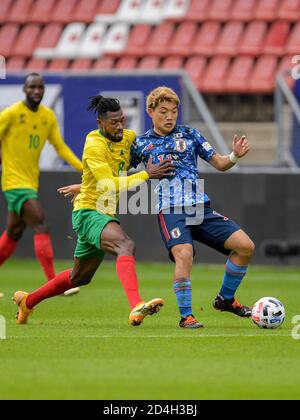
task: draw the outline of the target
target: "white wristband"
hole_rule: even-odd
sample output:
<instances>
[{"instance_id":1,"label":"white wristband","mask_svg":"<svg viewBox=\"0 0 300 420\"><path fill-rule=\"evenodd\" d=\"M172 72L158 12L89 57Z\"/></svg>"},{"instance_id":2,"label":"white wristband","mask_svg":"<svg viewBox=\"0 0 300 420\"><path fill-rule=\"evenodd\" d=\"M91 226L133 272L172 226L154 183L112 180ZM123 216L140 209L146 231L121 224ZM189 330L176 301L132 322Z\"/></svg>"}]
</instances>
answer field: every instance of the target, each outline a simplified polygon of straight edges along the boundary
<instances>
[{"instance_id":1,"label":"white wristband","mask_svg":"<svg viewBox=\"0 0 300 420\"><path fill-rule=\"evenodd\" d=\"M234 152L232 152L229 154L229 158L232 163L235 164L237 163L239 158L236 156Z\"/></svg>"}]
</instances>

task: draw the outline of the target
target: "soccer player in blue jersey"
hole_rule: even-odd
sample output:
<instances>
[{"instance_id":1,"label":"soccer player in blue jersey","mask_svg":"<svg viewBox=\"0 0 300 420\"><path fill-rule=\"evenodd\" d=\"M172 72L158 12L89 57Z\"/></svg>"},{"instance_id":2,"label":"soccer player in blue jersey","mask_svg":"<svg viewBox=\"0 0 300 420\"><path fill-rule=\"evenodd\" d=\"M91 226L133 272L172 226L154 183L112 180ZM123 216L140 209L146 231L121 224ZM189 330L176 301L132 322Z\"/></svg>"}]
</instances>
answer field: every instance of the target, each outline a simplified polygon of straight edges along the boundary
<instances>
[{"instance_id":1,"label":"soccer player in blue jersey","mask_svg":"<svg viewBox=\"0 0 300 420\"><path fill-rule=\"evenodd\" d=\"M192 295L191 272L194 254L193 241L197 241L205 244L228 256L222 286L213 303L214 309L231 312L241 317L251 317L251 308L240 304L236 299L235 294L246 272L254 250L254 244L247 234L234 222L214 211L210 204L210 199L199 187L199 177L197 167L198 156L209 163L219 171L226 171L233 167L239 159L245 156L250 149L249 144L245 136L239 138L234 136L232 147L233 151L228 155L222 156L216 152L199 131L190 127L177 125L178 110L180 103L178 96L172 89L165 87L158 87L151 92L147 98L147 111L153 122L153 128L135 140L131 150L131 163L135 168L140 162L147 163L151 155L155 164L169 158L175 166L175 175L161 180L157 188L159 213L158 217L161 234L171 260L175 262L174 280L173 285L181 317L179 326L185 328L199 328L203 326L193 315L192 306ZM191 210L197 211L202 206L204 218L195 224L189 224L191 219Z\"/></svg>"}]
</instances>

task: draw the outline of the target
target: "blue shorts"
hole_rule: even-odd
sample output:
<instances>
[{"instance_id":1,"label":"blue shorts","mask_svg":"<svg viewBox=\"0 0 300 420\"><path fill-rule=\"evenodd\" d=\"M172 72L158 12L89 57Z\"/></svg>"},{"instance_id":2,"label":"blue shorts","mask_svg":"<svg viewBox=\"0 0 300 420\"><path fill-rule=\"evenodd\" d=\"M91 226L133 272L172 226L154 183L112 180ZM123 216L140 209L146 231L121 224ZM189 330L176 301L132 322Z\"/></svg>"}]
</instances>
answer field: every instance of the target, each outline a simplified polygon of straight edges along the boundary
<instances>
[{"instance_id":1,"label":"blue shorts","mask_svg":"<svg viewBox=\"0 0 300 420\"><path fill-rule=\"evenodd\" d=\"M229 237L235 232L241 229L237 224L226 217L218 213L211 208L209 203L204 204L204 217L202 223L197 225L186 225L186 218L190 218L192 216L183 211L181 214L175 214L174 209L169 209L170 215L163 212L159 213L158 218L161 235L166 247L169 252L169 256L172 261L174 260L171 250L173 246L181 244L193 244L194 240L204 244L226 255L230 255L231 251L224 248L224 244Z\"/></svg>"}]
</instances>

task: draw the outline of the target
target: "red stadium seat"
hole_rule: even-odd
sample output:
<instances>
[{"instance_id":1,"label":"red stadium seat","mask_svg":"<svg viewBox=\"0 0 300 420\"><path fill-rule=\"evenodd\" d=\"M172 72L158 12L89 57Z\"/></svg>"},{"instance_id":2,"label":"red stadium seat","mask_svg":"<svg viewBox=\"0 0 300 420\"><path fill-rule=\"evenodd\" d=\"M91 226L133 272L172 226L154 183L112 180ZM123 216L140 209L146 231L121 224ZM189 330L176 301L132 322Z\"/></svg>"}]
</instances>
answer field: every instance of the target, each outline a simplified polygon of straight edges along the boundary
<instances>
[{"instance_id":1,"label":"red stadium seat","mask_svg":"<svg viewBox=\"0 0 300 420\"><path fill-rule=\"evenodd\" d=\"M190 57L185 64L184 68L188 74L198 90L199 88L200 90L200 86L202 79L203 74L206 67L206 58L202 57Z\"/></svg>"},{"instance_id":2,"label":"red stadium seat","mask_svg":"<svg viewBox=\"0 0 300 420\"><path fill-rule=\"evenodd\" d=\"M96 9L95 14L98 15L114 15L117 11L119 7L120 3L120 0L101 0L100 3Z\"/></svg>"},{"instance_id":3,"label":"red stadium seat","mask_svg":"<svg viewBox=\"0 0 300 420\"><path fill-rule=\"evenodd\" d=\"M38 58L31 58L27 64L26 67L27 70L36 71L41 71L47 68L47 61L46 59Z\"/></svg>"},{"instance_id":4,"label":"red stadium seat","mask_svg":"<svg viewBox=\"0 0 300 420\"><path fill-rule=\"evenodd\" d=\"M115 66L116 69L129 70L135 69L137 66L137 58L133 57L126 57L126 56L120 58Z\"/></svg>"},{"instance_id":5,"label":"red stadium seat","mask_svg":"<svg viewBox=\"0 0 300 420\"><path fill-rule=\"evenodd\" d=\"M69 65L69 60L67 59L58 59L60 58L52 60L48 66L47 70L52 71L58 71L56 72L62 71L67 69Z\"/></svg>"},{"instance_id":6,"label":"red stadium seat","mask_svg":"<svg viewBox=\"0 0 300 420\"><path fill-rule=\"evenodd\" d=\"M244 35L241 41L239 51L238 49L239 54L243 54L247 55L256 56L260 55L267 30L267 22L259 22L255 21L250 23L244 33Z\"/></svg>"},{"instance_id":7,"label":"red stadium seat","mask_svg":"<svg viewBox=\"0 0 300 420\"><path fill-rule=\"evenodd\" d=\"M35 3L29 18L30 22L41 23L45 24L49 22L49 16L52 12L55 6L56 1L54 0L37 0Z\"/></svg>"},{"instance_id":8,"label":"red stadium seat","mask_svg":"<svg viewBox=\"0 0 300 420\"><path fill-rule=\"evenodd\" d=\"M231 20L236 20L248 22L254 19L254 15L255 9L257 2L257 0L236 0L234 3L232 12L230 16Z\"/></svg>"},{"instance_id":9,"label":"red stadium seat","mask_svg":"<svg viewBox=\"0 0 300 420\"><path fill-rule=\"evenodd\" d=\"M139 69L143 69L147 70L156 69L159 67L160 62L160 58L156 56L148 56L150 57L146 57L141 60L138 66Z\"/></svg>"},{"instance_id":10,"label":"red stadium seat","mask_svg":"<svg viewBox=\"0 0 300 420\"><path fill-rule=\"evenodd\" d=\"M193 44L191 53L197 55L204 55L209 56L213 55L216 47L221 28L220 22L207 22L203 23L196 36L195 40Z\"/></svg>"},{"instance_id":11,"label":"red stadium seat","mask_svg":"<svg viewBox=\"0 0 300 420\"><path fill-rule=\"evenodd\" d=\"M74 62L70 65L70 69L73 70L90 70L92 67L92 60L90 59L84 58L80 58L82 59L77 59L73 61Z\"/></svg>"},{"instance_id":12,"label":"red stadium seat","mask_svg":"<svg viewBox=\"0 0 300 420\"><path fill-rule=\"evenodd\" d=\"M6 65L6 69L8 72L13 71L19 71L24 69L25 67L25 59L21 57L13 57L9 59Z\"/></svg>"},{"instance_id":13,"label":"red stadium seat","mask_svg":"<svg viewBox=\"0 0 300 420\"><path fill-rule=\"evenodd\" d=\"M8 17L10 12L10 8L13 2L13 0L1 0L0 5L0 23L5 23L8 21Z\"/></svg>"},{"instance_id":14,"label":"red stadium seat","mask_svg":"<svg viewBox=\"0 0 300 420\"><path fill-rule=\"evenodd\" d=\"M165 58L161 66L162 69L182 69L183 67L183 57L174 56L170 56L170 57Z\"/></svg>"},{"instance_id":15,"label":"red stadium seat","mask_svg":"<svg viewBox=\"0 0 300 420\"><path fill-rule=\"evenodd\" d=\"M294 27L291 33L290 34L286 47L285 52L287 54L299 54L300 52L300 22L294 26Z\"/></svg>"},{"instance_id":16,"label":"red stadium seat","mask_svg":"<svg viewBox=\"0 0 300 420\"><path fill-rule=\"evenodd\" d=\"M225 90L231 93L246 93L249 89L249 78L253 69L254 61L253 57L237 57L234 61L229 71L225 85Z\"/></svg>"},{"instance_id":17,"label":"red stadium seat","mask_svg":"<svg viewBox=\"0 0 300 420\"><path fill-rule=\"evenodd\" d=\"M25 26L20 32L17 39L12 48L12 55L16 56L25 57L31 57L37 43L40 32L40 25L36 24L29 24Z\"/></svg>"},{"instance_id":18,"label":"red stadium seat","mask_svg":"<svg viewBox=\"0 0 300 420\"><path fill-rule=\"evenodd\" d=\"M33 0L15 0L13 3L8 16L8 20L9 22L18 23L27 23L29 19L30 14L32 5L33 4Z\"/></svg>"},{"instance_id":19,"label":"red stadium seat","mask_svg":"<svg viewBox=\"0 0 300 420\"><path fill-rule=\"evenodd\" d=\"M287 41L290 29L290 24L287 22L278 22L274 22L271 27L267 35L262 51L263 54L269 54L281 56L285 53L285 45Z\"/></svg>"},{"instance_id":20,"label":"red stadium seat","mask_svg":"<svg viewBox=\"0 0 300 420\"><path fill-rule=\"evenodd\" d=\"M94 64L93 69L96 70L111 70L114 66L114 58L110 57L101 57L101 58L97 60Z\"/></svg>"},{"instance_id":21,"label":"red stadium seat","mask_svg":"<svg viewBox=\"0 0 300 420\"><path fill-rule=\"evenodd\" d=\"M168 54L180 55L185 56L190 56L192 47L197 30L197 24L193 22L185 22L180 24L178 28L175 33L174 37L169 48Z\"/></svg>"},{"instance_id":22,"label":"red stadium seat","mask_svg":"<svg viewBox=\"0 0 300 420\"><path fill-rule=\"evenodd\" d=\"M226 21L230 19L231 15L232 7L233 3L232 0L211 0L211 6L208 13L208 19L222 21Z\"/></svg>"},{"instance_id":23,"label":"red stadium seat","mask_svg":"<svg viewBox=\"0 0 300 420\"><path fill-rule=\"evenodd\" d=\"M191 0L189 9L185 17L185 21L201 22L206 20L207 18L208 11L210 4L211 0Z\"/></svg>"},{"instance_id":24,"label":"red stadium seat","mask_svg":"<svg viewBox=\"0 0 300 420\"><path fill-rule=\"evenodd\" d=\"M278 75L278 73L283 74L284 77L287 83L291 89L292 89L295 83L295 79L292 76L292 74L293 68L295 72L295 65L296 67L297 63L299 68L300 60L296 63L292 61L294 57L290 56L286 56L281 60L276 72Z\"/></svg>"},{"instance_id":25,"label":"red stadium seat","mask_svg":"<svg viewBox=\"0 0 300 420\"><path fill-rule=\"evenodd\" d=\"M86 23L91 23L94 19L99 1L100 0L80 0L73 11L72 20L74 21L78 21Z\"/></svg>"},{"instance_id":26,"label":"red stadium seat","mask_svg":"<svg viewBox=\"0 0 300 420\"><path fill-rule=\"evenodd\" d=\"M39 48L54 48L60 38L63 28L62 24L56 23L50 23L44 27L36 47Z\"/></svg>"},{"instance_id":27,"label":"red stadium seat","mask_svg":"<svg viewBox=\"0 0 300 420\"><path fill-rule=\"evenodd\" d=\"M255 66L251 77L249 86L251 92L256 93L263 93L268 94L273 92L275 87L275 77L277 66L277 58L270 56L261 56L258 60Z\"/></svg>"},{"instance_id":28,"label":"red stadium seat","mask_svg":"<svg viewBox=\"0 0 300 420\"><path fill-rule=\"evenodd\" d=\"M125 50L123 51L123 55L138 56L143 56L148 41L150 37L151 31L152 29L150 25L138 25L134 26L130 33L128 42Z\"/></svg>"},{"instance_id":29,"label":"red stadium seat","mask_svg":"<svg viewBox=\"0 0 300 420\"><path fill-rule=\"evenodd\" d=\"M221 55L229 55L233 56L235 55L243 33L244 26L242 22L233 21L226 24L219 38L214 53Z\"/></svg>"},{"instance_id":30,"label":"red stadium seat","mask_svg":"<svg viewBox=\"0 0 300 420\"><path fill-rule=\"evenodd\" d=\"M72 13L75 8L77 1L78 0L58 0L58 1L52 13L49 17L49 21L52 21L61 23L65 24L73 22L72 21L73 13Z\"/></svg>"},{"instance_id":31,"label":"red stadium seat","mask_svg":"<svg viewBox=\"0 0 300 420\"><path fill-rule=\"evenodd\" d=\"M254 18L258 20L271 21L275 20L277 15L277 12L279 4L279 0L259 0L258 4L256 9Z\"/></svg>"},{"instance_id":32,"label":"red stadium seat","mask_svg":"<svg viewBox=\"0 0 300 420\"><path fill-rule=\"evenodd\" d=\"M19 30L19 25L13 23L9 23L4 25L3 25L0 30L0 54L4 56L5 57L9 57L13 54L11 54L11 50L14 44L18 34Z\"/></svg>"},{"instance_id":33,"label":"red stadium seat","mask_svg":"<svg viewBox=\"0 0 300 420\"><path fill-rule=\"evenodd\" d=\"M202 78L199 82L199 86L200 90L206 93L223 93L225 90L225 82L227 75L230 63L230 58L222 56L216 56L212 58L209 64L206 68Z\"/></svg>"},{"instance_id":34,"label":"red stadium seat","mask_svg":"<svg viewBox=\"0 0 300 420\"><path fill-rule=\"evenodd\" d=\"M291 21L298 22L300 19L300 0L282 0L280 3L279 8L277 14L277 18L280 19L285 19Z\"/></svg>"},{"instance_id":35,"label":"red stadium seat","mask_svg":"<svg viewBox=\"0 0 300 420\"><path fill-rule=\"evenodd\" d=\"M145 55L155 55L164 56L168 55L169 50L169 46L174 33L174 24L170 22L164 22L164 23L156 27L153 32L150 38L148 46L145 50Z\"/></svg>"}]
</instances>

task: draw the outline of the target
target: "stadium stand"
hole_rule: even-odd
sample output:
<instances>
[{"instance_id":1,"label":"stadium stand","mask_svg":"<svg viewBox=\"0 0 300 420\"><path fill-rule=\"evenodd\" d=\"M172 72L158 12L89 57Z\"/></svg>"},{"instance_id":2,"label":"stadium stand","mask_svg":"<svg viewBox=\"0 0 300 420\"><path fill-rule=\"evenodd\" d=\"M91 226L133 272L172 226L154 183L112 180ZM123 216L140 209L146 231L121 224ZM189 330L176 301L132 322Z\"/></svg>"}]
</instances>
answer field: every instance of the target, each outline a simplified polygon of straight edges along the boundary
<instances>
[{"instance_id":1,"label":"stadium stand","mask_svg":"<svg viewBox=\"0 0 300 420\"><path fill-rule=\"evenodd\" d=\"M192 47L191 52L192 54L199 55L211 56L215 50L217 43L218 38L221 30L221 25L217 22L205 22L199 29Z\"/></svg>"},{"instance_id":2,"label":"stadium stand","mask_svg":"<svg viewBox=\"0 0 300 420\"><path fill-rule=\"evenodd\" d=\"M278 9L277 18L287 20L293 22L298 22L300 19L300 0L284 0L282 1L281 1Z\"/></svg>"},{"instance_id":3,"label":"stadium stand","mask_svg":"<svg viewBox=\"0 0 300 420\"><path fill-rule=\"evenodd\" d=\"M2 0L0 3L0 24L6 23L8 20L9 11L13 0Z\"/></svg>"},{"instance_id":4,"label":"stadium stand","mask_svg":"<svg viewBox=\"0 0 300 420\"><path fill-rule=\"evenodd\" d=\"M236 58L233 63L230 69L226 82L225 88L227 92L236 93L243 93L247 92L248 88L249 78L251 74L253 67L254 63L254 59L252 57L242 56Z\"/></svg>"},{"instance_id":5,"label":"stadium stand","mask_svg":"<svg viewBox=\"0 0 300 420\"><path fill-rule=\"evenodd\" d=\"M233 3L233 1L231 0L212 0L211 2L210 9L209 7L207 18L212 20L223 21L223 22L229 20Z\"/></svg>"},{"instance_id":6,"label":"stadium stand","mask_svg":"<svg viewBox=\"0 0 300 420\"><path fill-rule=\"evenodd\" d=\"M63 25L58 23L51 23L46 25L42 31L38 41L37 40L36 48L34 52L34 57L39 58L51 58L53 54L53 51L59 40L63 30Z\"/></svg>"},{"instance_id":7,"label":"stadium stand","mask_svg":"<svg viewBox=\"0 0 300 420\"><path fill-rule=\"evenodd\" d=\"M24 26L20 32L16 41L12 47L11 54L17 57L24 57L26 58L31 57L36 46L40 32L40 24L29 24Z\"/></svg>"},{"instance_id":8,"label":"stadium stand","mask_svg":"<svg viewBox=\"0 0 300 420\"><path fill-rule=\"evenodd\" d=\"M219 38L214 50L216 54L233 56L235 55L242 36L244 23L240 22L233 21L225 25L223 30Z\"/></svg>"},{"instance_id":9,"label":"stadium stand","mask_svg":"<svg viewBox=\"0 0 300 420\"><path fill-rule=\"evenodd\" d=\"M49 22L49 17L52 13L55 7L56 1L54 0L37 0L34 5L31 11L29 19L31 23L34 23L45 24Z\"/></svg>"},{"instance_id":10,"label":"stadium stand","mask_svg":"<svg viewBox=\"0 0 300 420\"><path fill-rule=\"evenodd\" d=\"M264 40L267 32L267 23L265 22L254 21L249 24L244 33L244 35L241 41L240 47L238 48L237 53L246 55L257 56L261 54L262 46Z\"/></svg>"},{"instance_id":11,"label":"stadium stand","mask_svg":"<svg viewBox=\"0 0 300 420\"><path fill-rule=\"evenodd\" d=\"M18 33L19 31L19 27L17 24L11 23L7 23L2 26L0 30L0 54L7 58L11 56L12 48L17 38Z\"/></svg>"},{"instance_id":12,"label":"stadium stand","mask_svg":"<svg viewBox=\"0 0 300 420\"><path fill-rule=\"evenodd\" d=\"M25 65L25 58L21 57L13 57L9 59L6 66L8 72L9 71L19 71L23 69Z\"/></svg>"},{"instance_id":13,"label":"stadium stand","mask_svg":"<svg viewBox=\"0 0 300 420\"><path fill-rule=\"evenodd\" d=\"M85 28L85 24L81 23L71 23L66 26L56 47L53 51L53 57L58 58L76 58L81 40L84 33Z\"/></svg>"},{"instance_id":14,"label":"stadium stand","mask_svg":"<svg viewBox=\"0 0 300 420\"><path fill-rule=\"evenodd\" d=\"M80 58L75 60L74 60L70 66L70 69L73 70L88 70L91 68L92 60L87 58Z\"/></svg>"},{"instance_id":15,"label":"stadium stand","mask_svg":"<svg viewBox=\"0 0 300 420\"><path fill-rule=\"evenodd\" d=\"M13 23L26 24L29 20L30 12L33 2L33 0L16 0L11 3L11 6L10 11L6 20L10 22Z\"/></svg>"},{"instance_id":16,"label":"stadium stand","mask_svg":"<svg viewBox=\"0 0 300 420\"><path fill-rule=\"evenodd\" d=\"M283 55L285 50L285 46L288 36L290 30L290 26L288 22L281 21L277 21L272 24L270 29L266 37L262 50L262 54L271 54L279 56Z\"/></svg>"},{"instance_id":17,"label":"stadium stand","mask_svg":"<svg viewBox=\"0 0 300 420\"><path fill-rule=\"evenodd\" d=\"M110 0L0 0L0 53L8 59L8 71L25 69L57 71L69 68L76 71L122 69L185 69L191 77L197 88L207 94L253 94L258 93L270 95L274 90L276 73L292 67L289 61L293 55L300 54L300 0ZM286 79L291 87L294 82L286 73Z\"/></svg>"},{"instance_id":18,"label":"stadium stand","mask_svg":"<svg viewBox=\"0 0 300 420\"><path fill-rule=\"evenodd\" d=\"M171 70L173 69L175 70L182 69L183 65L183 57L175 56L170 56L165 58L161 66L162 69L167 69Z\"/></svg>"},{"instance_id":19,"label":"stadium stand","mask_svg":"<svg viewBox=\"0 0 300 420\"><path fill-rule=\"evenodd\" d=\"M77 5L76 6L74 11L73 9L72 21L78 22L82 22L88 24L93 22L96 12L99 1L97 0L79 0Z\"/></svg>"},{"instance_id":20,"label":"stadium stand","mask_svg":"<svg viewBox=\"0 0 300 420\"><path fill-rule=\"evenodd\" d=\"M300 46L300 22L298 22L294 27L290 35L290 37L286 46L286 51L284 51L288 54L299 54Z\"/></svg>"},{"instance_id":21,"label":"stadium stand","mask_svg":"<svg viewBox=\"0 0 300 420\"><path fill-rule=\"evenodd\" d=\"M170 20L174 22L179 22L183 20L184 19L188 9L189 4L189 0L170 0L167 4L163 11L163 14L164 18Z\"/></svg>"},{"instance_id":22,"label":"stadium stand","mask_svg":"<svg viewBox=\"0 0 300 420\"><path fill-rule=\"evenodd\" d=\"M28 62L26 66L26 70L35 71L42 71L46 69L47 64L47 60L42 58L38 58L32 57Z\"/></svg>"},{"instance_id":23,"label":"stadium stand","mask_svg":"<svg viewBox=\"0 0 300 420\"><path fill-rule=\"evenodd\" d=\"M156 56L150 56L148 57L144 57L140 62L138 66L139 69L148 70L153 70L158 68L160 63L160 58Z\"/></svg>"},{"instance_id":24,"label":"stadium stand","mask_svg":"<svg viewBox=\"0 0 300 420\"><path fill-rule=\"evenodd\" d=\"M253 71L250 81L249 87L251 92L258 93L270 93L274 90L275 84L275 73L277 66L277 58L273 56L261 56L258 60Z\"/></svg>"},{"instance_id":25,"label":"stadium stand","mask_svg":"<svg viewBox=\"0 0 300 420\"><path fill-rule=\"evenodd\" d=\"M258 3L255 13L254 18L255 19L266 21L271 21L275 20L279 2L278 0L260 0Z\"/></svg>"},{"instance_id":26,"label":"stadium stand","mask_svg":"<svg viewBox=\"0 0 300 420\"><path fill-rule=\"evenodd\" d=\"M65 24L67 24L73 22L73 12L75 8L77 1L75 0L69 0L67 1L63 0L59 0L55 6L53 10L53 12L50 16L50 21L59 22Z\"/></svg>"},{"instance_id":27,"label":"stadium stand","mask_svg":"<svg viewBox=\"0 0 300 420\"><path fill-rule=\"evenodd\" d=\"M128 44L123 52L124 55L138 56L142 56L143 55L148 42L149 42L151 31L152 29L150 25L136 25L132 30L129 36Z\"/></svg>"},{"instance_id":28,"label":"stadium stand","mask_svg":"<svg viewBox=\"0 0 300 420\"><path fill-rule=\"evenodd\" d=\"M207 18L208 11L210 3L210 0L191 0L190 5L190 6L185 17L185 20L189 21L200 22L205 21Z\"/></svg>"},{"instance_id":29,"label":"stadium stand","mask_svg":"<svg viewBox=\"0 0 300 420\"><path fill-rule=\"evenodd\" d=\"M172 22L165 22L164 23L156 27L153 31L151 36L149 40L148 47L146 47L144 54L146 55L150 55L154 54L165 57L168 53L169 45L174 34L175 26Z\"/></svg>"},{"instance_id":30,"label":"stadium stand","mask_svg":"<svg viewBox=\"0 0 300 420\"><path fill-rule=\"evenodd\" d=\"M77 57L88 58L93 58L95 59L102 55L103 48L103 44L106 32L107 26L105 23L99 22L95 22L88 26L86 31L84 32L79 45L77 53Z\"/></svg>"},{"instance_id":31,"label":"stadium stand","mask_svg":"<svg viewBox=\"0 0 300 420\"><path fill-rule=\"evenodd\" d=\"M184 66L184 68L191 78L196 87L200 90L200 85L202 78L206 65L206 58L198 56L194 56L196 57L192 57L187 60Z\"/></svg>"},{"instance_id":32,"label":"stadium stand","mask_svg":"<svg viewBox=\"0 0 300 420\"><path fill-rule=\"evenodd\" d=\"M110 57L103 57L97 60L96 60L93 66L93 70L102 70L104 71L112 69L114 66L114 58Z\"/></svg>"},{"instance_id":33,"label":"stadium stand","mask_svg":"<svg viewBox=\"0 0 300 420\"><path fill-rule=\"evenodd\" d=\"M191 49L196 34L197 28L196 23L190 22L183 22L177 29L171 42L168 49L168 53L171 55L179 55L188 57L191 53Z\"/></svg>"},{"instance_id":34,"label":"stadium stand","mask_svg":"<svg viewBox=\"0 0 300 420\"><path fill-rule=\"evenodd\" d=\"M141 12L143 5L143 1L141 0L123 0L121 3L117 13L115 17L117 21L130 23L129 24L138 22L138 19L141 13Z\"/></svg>"},{"instance_id":35,"label":"stadium stand","mask_svg":"<svg viewBox=\"0 0 300 420\"><path fill-rule=\"evenodd\" d=\"M132 70L136 68L137 64L137 59L133 57L128 57L124 56L126 57L121 57L118 61L115 67L116 69L123 70Z\"/></svg>"},{"instance_id":36,"label":"stadium stand","mask_svg":"<svg viewBox=\"0 0 300 420\"><path fill-rule=\"evenodd\" d=\"M230 17L231 19L241 21L248 22L254 19L254 15L255 9L257 2L257 0L236 0L234 3L232 12Z\"/></svg>"}]
</instances>

